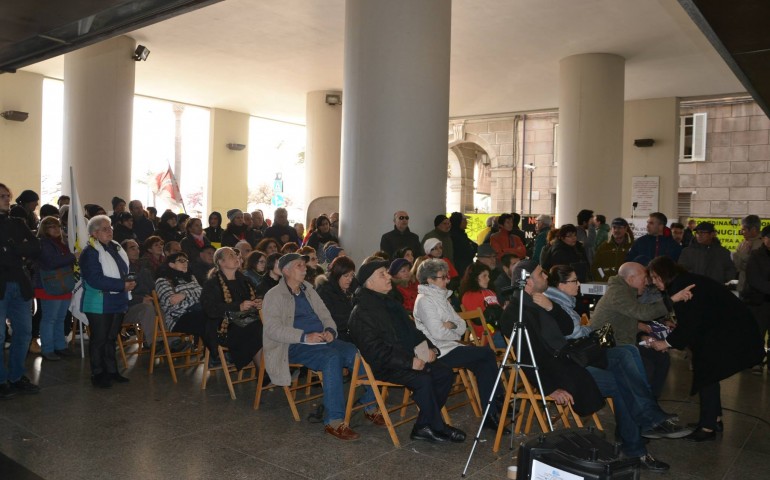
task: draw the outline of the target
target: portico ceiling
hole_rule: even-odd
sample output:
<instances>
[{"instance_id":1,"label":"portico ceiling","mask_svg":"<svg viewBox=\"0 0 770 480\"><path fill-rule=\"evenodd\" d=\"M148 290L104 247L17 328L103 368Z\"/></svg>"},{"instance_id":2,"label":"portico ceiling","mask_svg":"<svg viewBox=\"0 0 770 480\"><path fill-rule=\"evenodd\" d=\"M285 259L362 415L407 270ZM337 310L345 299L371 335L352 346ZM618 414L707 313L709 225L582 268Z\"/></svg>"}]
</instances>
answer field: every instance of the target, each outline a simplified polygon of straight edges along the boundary
<instances>
[{"instance_id":1,"label":"portico ceiling","mask_svg":"<svg viewBox=\"0 0 770 480\"><path fill-rule=\"evenodd\" d=\"M450 111L452 117L558 108L559 59L581 53L612 53L626 57L626 99L729 94L746 90L676 0L453 0ZM136 90L138 94L249 113L253 115L304 123L307 91L343 88L344 0L228 0L134 31L129 35L152 51L148 61L136 65ZM61 79L63 70L62 56L23 69Z\"/></svg>"}]
</instances>

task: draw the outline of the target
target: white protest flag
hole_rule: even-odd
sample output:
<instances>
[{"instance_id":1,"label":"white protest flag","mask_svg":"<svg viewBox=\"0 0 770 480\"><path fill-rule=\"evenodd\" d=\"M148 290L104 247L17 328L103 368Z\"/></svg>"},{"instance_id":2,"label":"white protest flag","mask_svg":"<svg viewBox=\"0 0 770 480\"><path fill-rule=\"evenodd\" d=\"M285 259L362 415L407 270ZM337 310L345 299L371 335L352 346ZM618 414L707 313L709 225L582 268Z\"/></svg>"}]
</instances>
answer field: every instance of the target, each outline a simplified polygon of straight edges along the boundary
<instances>
[{"instance_id":1,"label":"white protest flag","mask_svg":"<svg viewBox=\"0 0 770 480\"><path fill-rule=\"evenodd\" d=\"M72 167L70 167L70 206L68 218L68 245L71 251L76 254L84 249L87 243L89 236L87 232L87 224L82 212L83 210L75 184L74 176ZM69 308L72 315L84 325L88 325L88 318L81 310L81 303L83 291L82 278L75 286Z\"/></svg>"}]
</instances>

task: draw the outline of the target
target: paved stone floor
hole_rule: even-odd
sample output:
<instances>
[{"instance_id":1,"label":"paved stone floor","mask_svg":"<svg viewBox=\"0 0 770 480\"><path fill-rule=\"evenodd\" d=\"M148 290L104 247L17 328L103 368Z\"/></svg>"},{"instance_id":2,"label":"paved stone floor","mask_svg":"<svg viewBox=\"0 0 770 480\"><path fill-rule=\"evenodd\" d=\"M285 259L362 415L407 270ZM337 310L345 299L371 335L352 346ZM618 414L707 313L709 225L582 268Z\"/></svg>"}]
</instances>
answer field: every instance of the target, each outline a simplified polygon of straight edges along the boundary
<instances>
[{"instance_id":1,"label":"paved stone floor","mask_svg":"<svg viewBox=\"0 0 770 480\"><path fill-rule=\"evenodd\" d=\"M361 417L354 417L353 426L362 436L358 442L342 442L323 433L322 426L305 421L313 406L300 406L302 422L294 422L281 391L268 392L259 411L252 410L254 383L236 386L237 400L231 400L221 375L211 380L206 391L200 390L201 371L182 373L175 385L164 365L151 376L147 374L147 358L133 359L127 373L132 382L101 391L90 386L87 360L75 359L41 363L42 359L29 356L29 376L43 388L39 395L19 397L0 402L0 480L49 479L280 479L301 478L323 479L386 478L459 479L473 442L439 446L409 441L409 425L398 428L402 448L393 448L385 429L371 425ZM670 472L660 476L643 472L642 478L701 479L770 479L770 390L766 371L761 377L745 371L722 383L722 398L725 409L725 432L715 443L695 444L679 440L655 440L649 444L650 452L673 466ZM696 398L687 397L690 373L685 359L676 357L661 404L665 410L679 413L683 424L697 419ZM515 463L515 452L505 446L498 455L491 452L491 435L486 433L473 458L467 477L486 480L506 477L507 466ZM478 422L468 407L452 412L453 423L469 432L475 431ZM606 408L600 415L607 431L613 432L613 421Z\"/></svg>"}]
</instances>

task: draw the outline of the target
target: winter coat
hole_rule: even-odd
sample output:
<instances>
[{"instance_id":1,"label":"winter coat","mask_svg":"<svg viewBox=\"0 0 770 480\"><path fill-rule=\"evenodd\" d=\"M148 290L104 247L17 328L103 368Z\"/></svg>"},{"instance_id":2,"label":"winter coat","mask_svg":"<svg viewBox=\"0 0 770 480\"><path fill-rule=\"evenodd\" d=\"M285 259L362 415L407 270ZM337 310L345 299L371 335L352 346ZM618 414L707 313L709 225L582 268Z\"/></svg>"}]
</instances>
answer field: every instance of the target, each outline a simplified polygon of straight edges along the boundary
<instances>
[{"instance_id":1,"label":"winter coat","mask_svg":"<svg viewBox=\"0 0 770 480\"><path fill-rule=\"evenodd\" d=\"M413 314L416 326L432 343L440 349L442 357L446 355L455 348L460 345L459 340L461 340L466 330L466 323L454 310L448 300L452 294L452 290L447 290L436 286L423 284L418 286L418 294ZM450 329L444 326L444 322L450 322L456 326Z\"/></svg>"},{"instance_id":2,"label":"winter coat","mask_svg":"<svg viewBox=\"0 0 770 480\"><path fill-rule=\"evenodd\" d=\"M526 247L519 237L504 229L500 228L498 232L490 236L490 244L496 253L498 262L499 262L504 254L508 253L516 255L518 258L522 259L526 258Z\"/></svg>"},{"instance_id":3,"label":"winter coat","mask_svg":"<svg viewBox=\"0 0 770 480\"><path fill-rule=\"evenodd\" d=\"M391 374L395 375L406 370L411 371L415 355L414 348L425 340L430 348L436 347L416 327L400 304L386 295L363 287L358 290L354 299L354 308L349 321L351 338L364 359L371 367L376 377L387 377Z\"/></svg>"},{"instance_id":4,"label":"winter coat","mask_svg":"<svg viewBox=\"0 0 770 480\"><path fill-rule=\"evenodd\" d=\"M514 323L519 319L519 295L524 294L524 309L522 318L528 332L532 348L531 353L522 341L522 351L517 353L523 364L532 364L532 354L535 357L545 393L549 394L559 388L571 393L575 402L573 408L581 416L590 415L603 407L604 398L588 370L569 360L558 356L558 352L568 343L564 336L571 334L573 327L572 318L556 304L550 312L535 304L530 295L519 291L505 310L500 320L501 332L510 339ZM537 385L531 367L523 369L533 386Z\"/></svg>"},{"instance_id":5,"label":"winter coat","mask_svg":"<svg viewBox=\"0 0 770 480\"><path fill-rule=\"evenodd\" d=\"M688 273L683 273L676 276L665 289L670 296L693 284L692 300L673 303L678 325L665 339L672 347L681 350L689 346L692 352L693 380L690 393L694 394L706 386L727 378L740 371L751 367L760 363L764 357L764 339L760 337L757 324L749 308L724 286L705 276Z\"/></svg>"},{"instance_id":6,"label":"winter coat","mask_svg":"<svg viewBox=\"0 0 770 480\"><path fill-rule=\"evenodd\" d=\"M760 236L756 238L751 240L745 240L741 244L742 246L745 242L749 242L750 246L749 252L745 253L741 252L740 245L737 250L733 253L733 261L738 273L738 279L737 292L743 292L745 288L747 269L749 262L749 260L754 251L764 246Z\"/></svg>"},{"instance_id":7,"label":"winter coat","mask_svg":"<svg viewBox=\"0 0 770 480\"><path fill-rule=\"evenodd\" d=\"M291 384L291 374L289 368L289 346L301 342L305 334L302 330L294 327L295 301L294 296L283 279L264 296L262 312L265 365L267 372L274 384L281 386L287 386ZM337 327L329 311L321 298L309 283L303 282L304 288L303 292L315 313L321 321L325 331L330 331L337 338Z\"/></svg>"},{"instance_id":8,"label":"winter coat","mask_svg":"<svg viewBox=\"0 0 770 480\"><path fill-rule=\"evenodd\" d=\"M48 237L44 237L40 239L41 250L34 278L36 298L49 299L64 299L71 298L72 294L68 293L63 295L52 296L45 292L40 275L40 270L45 270L49 271L67 268L72 271L76 260L75 255L69 251L62 241L57 241Z\"/></svg>"},{"instance_id":9,"label":"winter coat","mask_svg":"<svg viewBox=\"0 0 770 480\"><path fill-rule=\"evenodd\" d=\"M385 251L393 259L396 251L405 247L409 247L413 252L415 259L419 256L423 255L423 249L417 234L411 232L408 227L402 232L394 227L392 230L382 235L380 243L380 250Z\"/></svg>"},{"instance_id":10,"label":"winter coat","mask_svg":"<svg viewBox=\"0 0 770 480\"><path fill-rule=\"evenodd\" d=\"M619 267L626 262L626 256L632 245L632 243L627 236L621 244L617 244L613 237L606 242L600 244L595 253L591 268L591 274L594 281L606 282L612 277L617 275Z\"/></svg>"},{"instance_id":11,"label":"winter coat","mask_svg":"<svg viewBox=\"0 0 770 480\"><path fill-rule=\"evenodd\" d=\"M752 251L750 258L747 264L744 289L741 293L741 297L748 305L757 306L763 303L770 303L770 251L762 245L759 249Z\"/></svg>"},{"instance_id":12,"label":"winter coat","mask_svg":"<svg viewBox=\"0 0 770 480\"><path fill-rule=\"evenodd\" d=\"M450 230L449 234L451 238L454 252L454 262L459 274L463 276L468 266L472 264L478 248L477 244L469 239L466 233L458 227L453 226Z\"/></svg>"},{"instance_id":13,"label":"winter coat","mask_svg":"<svg viewBox=\"0 0 770 480\"><path fill-rule=\"evenodd\" d=\"M736 278L737 272L729 251L721 245L718 239L714 238L710 245L704 245L695 241L691 242L689 246L683 249L679 258L678 263L692 273L706 276L718 282L723 284Z\"/></svg>"},{"instance_id":14,"label":"winter coat","mask_svg":"<svg viewBox=\"0 0 770 480\"><path fill-rule=\"evenodd\" d=\"M570 246L560 239L556 239L547 252L547 255L541 255L541 265L544 271L549 271L552 266L559 265L568 265L574 269L580 282L586 282L588 279L588 262L584 248L579 242L574 246Z\"/></svg>"},{"instance_id":15,"label":"winter coat","mask_svg":"<svg viewBox=\"0 0 770 480\"><path fill-rule=\"evenodd\" d=\"M112 241L108 244L102 246L114 260L121 274L121 278L112 278L104 275L98 252L91 244L87 245L80 255L79 262L83 283L84 291L82 299L82 312L87 313L109 314L114 313L124 313L128 310L129 294L125 290L125 279L129 271L128 265L118 253L118 249L122 248L116 242Z\"/></svg>"},{"instance_id":16,"label":"winter coat","mask_svg":"<svg viewBox=\"0 0 770 480\"><path fill-rule=\"evenodd\" d=\"M183 252L187 254L188 259L191 263L200 259L200 254L203 249L207 246L211 245L210 241L204 234L202 238L203 244L200 246L196 243L195 238L190 236L186 236L181 240L180 244Z\"/></svg>"},{"instance_id":17,"label":"winter coat","mask_svg":"<svg viewBox=\"0 0 770 480\"><path fill-rule=\"evenodd\" d=\"M0 299L4 298L7 282L14 282L19 284L22 297L26 300L33 298L33 287L25 268L25 260L37 258L41 251L40 241L27 226L23 219L11 217L4 213L0 213Z\"/></svg>"},{"instance_id":18,"label":"winter coat","mask_svg":"<svg viewBox=\"0 0 770 480\"><path fill-rule=\"evenodd\" d=\"M635 240L626 257L626 261L634 261L642 264L646 266L650 261L658 256L667 256L677 262L681 253L681 247L672 237L663 235L657 236L647 234Z\"/></svg>"},{"instance_id":19,"label":"winter coat","mask_svg":"<svg viewBox=\"0 0 770 480\"><path fill-rule=\"evenodd\" d=\"M638 298L638 292L636 288L628 285L624 279L618 276L613 276L608 281L608 289L598 302L592 315L590 325L595 329L601 328L605 323L610 323L613 327L616 339L619 344L636 344L636 337L638 329L638 322L648 322L667 315L668 310L662 299L653 303L641 303Z\"/></svg>"},{"instance_id":20,"label":"winter coat","mask_svg":"<svg viewBox=\"0 0 770 480\"><path fill-rule=\"evenodd\" d=\"M341 339L349 341L348 321L353 308L352 296L345 292L340 288L339 283L332 280L328 280L317 288L317 292L328 309L333 319L337 326L337 330Z\"/></svg>"}]
</instances>

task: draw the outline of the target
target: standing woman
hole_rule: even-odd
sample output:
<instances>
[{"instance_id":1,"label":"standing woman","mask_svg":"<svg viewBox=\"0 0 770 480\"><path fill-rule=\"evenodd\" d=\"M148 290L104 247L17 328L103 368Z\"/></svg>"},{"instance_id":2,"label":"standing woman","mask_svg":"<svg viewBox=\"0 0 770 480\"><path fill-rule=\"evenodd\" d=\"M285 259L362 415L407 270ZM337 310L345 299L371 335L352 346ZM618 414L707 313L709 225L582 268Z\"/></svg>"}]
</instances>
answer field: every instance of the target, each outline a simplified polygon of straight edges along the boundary
<instances>
[{"instance_id":1,"label":"standing woman","mask_svg":"<svg viewBox=\"0 0 770 480\"><path fill-rule=\"evenodd\" d=\"M61 356L73 356L68 350L64 334L64 324L71 298L74 285L73 267L76 260L75 255L69 251L63 241L60 221L55 217L48 216L41 221L38 231L41 247L41 253L36 271L36 280L35 297L39 299L42 313L40 326L41 354L44 359L52 361L60 360ZM71 284L67 285L68 280Z\"/></svg>"},{"instance_id":2,"label":"standing woman","mask_svg":"<svg viewBox=\"0 0 770 480\"><path fill-rule=\"evenodd\" d=\"M89 349L92 374L91 379L93 385L102 388L110 388L113 382L124 383L130 380L118 373L116 357L116 341L130 298L130 292L136 285L136 281L128 279L129 269L129 260L127 254L118 243L113 241L113 234L110 218L105 215L97 215L90 219L87 227L90 238L80 257L80 264L83 286L82 310L88 318L91 331Z\"/></svg>"},{"instance_id":3,"label":"standing woman","mask_svg":"<svg viewBox=\"0 0 770 480\"><path fill-rule=\"evenodd\" d=\"M206 237L215 248L220 248L222 239L223 231L221 227L222 221L222 216L219 212L215 211L209 215L208 221L209 227L205 228L204 230Z\"/></svg>"},{"instance_id":4,"label":"standing woman","mask_svg":"<svg viewBox=\"0 0 770 480\"><path fill-rule=\"evenodd\" d=\"M261 301L257 300L255 291L248 279L240 272L241 260L232 248L222 247L215 252L214 257L215 270L203 286L200 301L207 318L205 329L204 342L214 358L210 363L216 366L217 332L228 311L233 312L253 311L258 316L257 310L261 307ZM228 325L225 343L229 350L230 356L237 369L241 369L252 361L258 366L259 352L262 348L262 324L258 319L243 328L232 323Z\"/></svg>"},{"instance_id":5,"label":"standing woman","mask_svg":"<svg viewBox=\"0 0 770 480\"><path fill-rule=\"evenodd\" d=\"M678 325L665 339L651 342L647 345L659 351L675 348L681 350L688 347L692 352L693 380L690 394L700 393L700 417L697 429L685 439L698 442L716 439L716 431L723 431L722 414L719 382L742 370L750 368L760 362L764 355L763 341L749 308L721 284L705 276L688 273L667 256L661 256L651 261L648 266L651 278L657 288L668 293L674 305Z\"/></svg>"}]
</instances>

